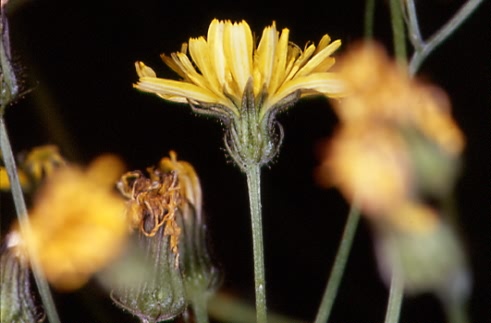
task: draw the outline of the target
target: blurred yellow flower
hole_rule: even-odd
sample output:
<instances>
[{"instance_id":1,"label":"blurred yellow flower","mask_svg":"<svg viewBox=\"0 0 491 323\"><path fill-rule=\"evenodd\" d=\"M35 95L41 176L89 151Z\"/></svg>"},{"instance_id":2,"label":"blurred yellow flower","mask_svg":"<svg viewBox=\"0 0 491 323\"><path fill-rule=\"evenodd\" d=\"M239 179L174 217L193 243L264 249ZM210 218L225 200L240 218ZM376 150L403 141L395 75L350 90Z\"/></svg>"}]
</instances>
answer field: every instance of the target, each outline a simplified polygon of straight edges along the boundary
<instances>
[{"instance_id":1,"label":"blurred yellow flower","mask_svg":"<svg viewBox=\"0 0 491 323\"><path fill-rule=\"evenodd\" d=\"M32 176L34 180L38 182L42 179L51 175L57 168L66 164L66 162L61 155L57 146L53 145L46 145L42 146L36 147L31 150L22 163L22 167Z\"/></svg>"},{"instance_id":2,"label":"blurred yellow flower","mask_svg":"<svg viewBox=\"0 0 491 323\"><path fill-rule=\"evenodd\" d=\"M382 49L373 44L366 44L351 51L341 60L339 74L346 86L348 94L345 98L331 102L342 123L326 149L325 158L317 171L319 182L325 185L335 185L350 200L357 199L364 214L379 225L388 226L395 230L410 231L434 230L439 220L438 214L424 203L426 197L437 199L443 198L450 192L459 169L459 158L464 146L464 139L460 130L450 115L450 106L445 94L434 86L424 85L410 78L406 72L388 58Z\"/></svg>"},{"instance_id":3,"label":"blurred yellow flower","mask_svg":"<svg viewBox=\"0 0 491 323\"><path fill-rule=\"evenodd\" d=\"M21 185L24 190L28 190L39 184L44 178L50 176L58 167L66 165L66 162L59 152L58 146L52 145L45 145L33 148L24 158L19 158L21 159L17 173ZM0 190L10 190L10 182L5 168L0 166Z\"/></svg>"},{"instance_id":4,"label":"blurred yellow flower","mask_svg":"<svg viewBox=\"0 0 491 323\"><path fill-rule=\"evenodd\" d=\"M409 127L418 129L430 140L434 142L442 149L448 153L454 155L462 152L464 145L464 136L451 116L450 103L446 94L440 89L435 86L424 84L411 78L406 70L390 61L383 49L377 45L372 43L357 46L345 55L340 63L339 75L346 85L348 95L342 100L332 101L335 110L343 123L366 122L387 122L402 128Z\"/></svg>"},{"instance_id":5,"label":"blurred yellow flower","mask_svg":"<svg viewBox=\"0 0 491 323\"><path fill-rule=\"evenodd\" d=\"M28 236L22 237L30 251L35 253L48 280L57 288L68 290L78 288L86 282L92 274L101 269L118 256L127 235L128 227L124 212L124 201L112 191L116 180L123 171L123 166L120 160L112 156L102 156L94 161L85 171L75 166L67 166L59 168L48 178L36 196L34 206L30 213L31 228Z\"/></svg>"},{"instance_id":6,"label":"blurred yellow flower","mask_svg":"<svg viewBox=\"0 0 491 323\"><path fill-rule=\"evenodd\" d=\"M329 147L328 155L318 173L320 182L325 185L335 185L347 196L352 198L356 195L362 208L368 216L376 217L386 213L405 201L413 190L412 174L410 168L410 157L403 139L389 128L372 126L368 124L361 124L356 126L345 126L339 130Z\"/></svg>"},{"instance_id":7,"label":"blurred yellow flower","mask_svg":"<svg viewBox=\"0 0 491 323\"><path fill-rule=\"evenodd\" d=\"M140 80L134 87L140 90L157 94L163 98L175 102L211 105L210 110L219 109L226 114L231 113L240 116L247 85L251 83L255 103L260 112L261 118L270 109L289 96L298 92L300 96L314 95L319 93L334 97L343 93L343 87L336 74L328 72L335 61L330 55L341 45L341 41L337 40L331 43L329 35L324 35L318 45L307 44L304 51L294 44L289 42L289 30L284 28L281 33L277 31L275 23L264 29L260 40L256 48L250 26L244 21L236 23L214 19L209 26L207 37L190 38L188 44L184 44L180 52L173 53L170 57L162 54L163 61L184 80L179 81L157 78L155 72L141 62L135 63ZM223 106L230 111L225 112Z\"/></svg>"}]
</instances>

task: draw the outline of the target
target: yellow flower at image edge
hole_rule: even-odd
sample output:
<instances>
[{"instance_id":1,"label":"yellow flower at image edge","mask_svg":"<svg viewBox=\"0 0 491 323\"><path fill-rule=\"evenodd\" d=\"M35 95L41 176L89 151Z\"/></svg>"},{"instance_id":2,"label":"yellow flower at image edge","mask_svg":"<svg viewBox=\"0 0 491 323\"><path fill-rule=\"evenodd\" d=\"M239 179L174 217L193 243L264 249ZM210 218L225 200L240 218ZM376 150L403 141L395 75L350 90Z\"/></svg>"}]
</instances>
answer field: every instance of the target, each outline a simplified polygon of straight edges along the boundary
<instances>
[{"instance_id":1,"label":"yellow flower at image edge","mask_svg":"<svg viewBox=\"0 0 491 323\"><path fill-rule=\"evenodd\" d=\"M34 207L30 214L31 229L29 235L23 239L28 245L30 251L35 253L48 280L57 288L68 290L78 288L86 282L92 274L101 269L118 255L126 238L128 226L124 211L124 202L112 190L116 180L123 170L122 164L117 158L110 156L103 156L94 161L86 171L74 166L66 166L56 171L48 178L46 183L36 197Z\"/></svg>"},{"instance_id":2,"label":"yellow flower at image edge","mask_svg":"<svg viewBox=\"0 0 491 323\"><path fill-rule=\"evenodd\" d=\"M282 132L276 133L277 124L274 119L277 112L289 107L302 97L316 95L325 95L331 97L343 96L344 87L337 74L329 71L336 60L330 55L341 46L341 40L331 41L329 35L324 35L318 45L307 44L304 50L289 41L289 30L285 28L279 33L274 23L263 30L262 36L256 48L249 25L244 21L236 23L214 19L210 24L207 37L191 38L188 43L183 45L182 50L168 56L162 55L163 61L183 79L180 81L158 78L153 70L140 62L135 63L140 80L135 86L139 90L156 94L169 101L191 104L195 111L199 113L213 115L221 119L227 128L226 147L238 165L243 168L251 164L265 164L274 156L281 141Z\"/></svg>"}]
</instances>

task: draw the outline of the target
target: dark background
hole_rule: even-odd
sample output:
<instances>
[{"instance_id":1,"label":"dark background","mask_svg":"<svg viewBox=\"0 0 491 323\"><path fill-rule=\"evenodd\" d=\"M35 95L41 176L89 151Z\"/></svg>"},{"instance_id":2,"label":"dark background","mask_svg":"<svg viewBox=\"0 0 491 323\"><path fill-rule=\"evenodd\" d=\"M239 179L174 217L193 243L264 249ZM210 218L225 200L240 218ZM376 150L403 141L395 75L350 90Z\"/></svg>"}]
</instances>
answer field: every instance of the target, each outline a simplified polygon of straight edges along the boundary
<instances>
[{"instance_id":1,"label":"dark background","mask_svg":"<svg viewBox=\"0 0 491 323\"><path fill-rule=\"evenodd\" d=\"M168 103L155 96L138 92L131 87L137 79L133 63L141 59L161 76L175 77L160 60L159 54L175 52L191 36L205 35L212 18L239 20L245 19L257 35L275 19L278 29L289 27L292 41L302 46L308 41L317 41L327 32L334 39L342 39L344 48L363 35L363 1L247 1L171 1L155 0L129 1L104 0L98 1L11 0L9 15L14 61L28 94L8 110L6 117L15 153L50 142L59 145L68 159L85 163L101 153L110 152L120 155L131 169L142 169L157 162L173 148L181 159L192 162L201 177L206 211L215 255L224 271L223 289L254 303L250 228L245 177L225 154L222 139L223 131L217 121L193 115L188 106ZM286 133L280 154L262 173L268 304L271 310L312 321L320 300L346 217L348 206L338 192L317 187L311 173L318 162L314 147L333 132L337 121L325 99L302 100L294 108L278 117ZM420 72L421 76L438 84L448 92L454 105L454 115L467 137L464 172L457 189L463 236L469 252L474 276L474 289L470 307L473 322L491 322L490 261L489 159L490 57L489 52L490 8L488 0L460 29L427 59ZM388 292L377 275L369 231L362 220L330 322L383 322ZM133 322L130 317L119 313L94 283L76 293L57 295L62 321L66 323ZM449 18L463 2L455 0L427 0L418 2L423 32L427 36ZM445 322L438 301L429 295L404 300L401 322ZM375 37L390 48L391 36L386 2L377 1ZM7 230L12 212L9 195L2 194L2 231Z\"/></svg>"}]
</instances>

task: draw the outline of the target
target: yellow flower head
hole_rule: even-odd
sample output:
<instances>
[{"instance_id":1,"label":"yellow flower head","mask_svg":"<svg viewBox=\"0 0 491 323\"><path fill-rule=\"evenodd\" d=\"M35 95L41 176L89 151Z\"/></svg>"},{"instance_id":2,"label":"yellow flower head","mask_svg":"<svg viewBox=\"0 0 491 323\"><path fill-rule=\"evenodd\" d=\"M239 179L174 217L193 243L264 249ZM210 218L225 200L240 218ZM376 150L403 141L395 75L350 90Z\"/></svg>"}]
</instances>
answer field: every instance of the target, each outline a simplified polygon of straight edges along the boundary
<instances>
[{"instance_id":1,"label":"yellow flower head","mask_svg":"<svg viewBox=\"0 0 491 323\"><path fill-rule=\"evenodd\" d=\"M255 103L261 111L261 116L284 99L293 94L304 96L321 93L330 96L337 96L342 93L343 88L336 75L328 71L335 61L330 55L341 45L341 41L337 40L331 43L329 35L324 35L318 45L308 44L303 52L297 45L289 42L289 30L285 28L280 33L276 28L275 23L264 29L257 47L249 26L245 21L235 23L214 19L210 24L207 37L190 38L189 43L184 45L181 51L170 55L162 55L163 61L181 77L183 81L175 81L156 77L155 71L138 61L136 65L140 81L134 86L141 90L157 94L167 100L184 103L203 104L225 107L238 116L242 107L242 102L247 86L251 83Z\"/></svg>"},{"instance_id":2,"label":"yellow flower head","mask_svg":"<svg viewBox=\"0 0 491 323\"><path fill-rule=\"evenodd\" d=\"M36 197L33 209L30 214L31 228L28 235L23 237L29 251L35 253L48 280L57 287L66 290L78 288L86 282L92 274L101 269L117 256L125 240L128 227L124 212L124 202L112 191L115 181L123 170L123 166L119 159L112 156L103 156L94 161L86 171L74 166L63 167L53 172Z\"/></svg>"},{"instance_id":3,"label":"yellow flower head","mask_svg":"<svg viewBox=\"0 0 491 323\"><path fill-rule=\"evenodd\" d=\"M303 51L296 45L289 41L289 30L285 28L280 33L276 28L275 23L265 28L257 45L248 24L244 21L236 23L214 19L210 24L207 37L190 38L189 42L184 44L180 52L174 53L170 56L162 55L163 61L181 77L180 81L158 78L153 70L140 61L135 64L140 81L134 86L140 90L156 94L169 101L189 103L196 112L215 116L221 119L227 128L225 139L226 148L238 166L244 170L251 165L262 165L270 161L276 154L281 143L283 132L275 120L276 113L292 105L298 98L319 94L334 97L342 96L345 87L336 74L329 71L335 60L330 55L341 45L341 41L337 40L331 43L329 35L324 35L317 46L308 43Z\"/></svg>"}]
</instances>

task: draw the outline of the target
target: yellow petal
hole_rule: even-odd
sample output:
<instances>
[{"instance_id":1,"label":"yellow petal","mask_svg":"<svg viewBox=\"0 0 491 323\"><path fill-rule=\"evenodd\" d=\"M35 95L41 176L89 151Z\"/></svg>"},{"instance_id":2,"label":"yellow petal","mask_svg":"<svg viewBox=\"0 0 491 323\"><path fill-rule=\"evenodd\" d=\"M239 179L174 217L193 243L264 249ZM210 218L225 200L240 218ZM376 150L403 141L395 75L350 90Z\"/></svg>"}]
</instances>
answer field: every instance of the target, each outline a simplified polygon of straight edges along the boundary
<instances>
[{"instance_id":1,"label":"yellow petal","mask_svg":"<svg viewBox=\"0 0 491 323\"><path fill-rule=\"evenodd\" d=\"M273 25L268 27L263 30L263 33L260 41L254 58L255 62L254 85L254 91L256 95L257 95L264 85L264 86L268 87L272 76L273 66L274 68L275 51L278 39L276 28L274 22Z\"/></svg>"},{"instance_id":2,"label":"yellow petal","mask_svg":"<svg viewBox=\"0 0 491 323\"><path fill-rule=\"evenodd\" d=\"M166 65L167 65L175 72L181 77L184 79L188 79L186 74L184 70L183 71L179 64L178 63L177 65L176 60L179 61L177 57L174 55L170 56L163 54L162 53L161 58Z\"/></svg>"},{"instance_id":3,"label":"yellow petal","mask_svg":"<svg viewBox=\"0 0 491 323\"><path fill-rule=\"evenodd\" d=\"M172 101L177 102L187 103L188 100L207 103L214 103L224 105L230 108L231 104L230 102L219 97L207 89L190 83L164 79L144 77L133 87L143 91L157 94L167 98L172 98Z\"/></svg>"},{"instance_id":4,"label":"yellow petal","mask_svg":"<svg viewBox=\"0 0 491 323\"><path fill-rule=\"evenodd\" d=\"M229 20L225 23L224 38L224 49L226 61L240 92L242 93L249 79L252 75L252 56L253 46L252 33L248 24L244 21L232 24Z\"/></svg>"},{"instance_id":5,"label":"yellow petal","mask_svg":"<svg viewBox=\"0 0 491 323\"><path fill-rule=\"evenodd\" d=\"M311 73L318 66L324 63L325 60L328 59L331 54L341 46L341 42L340 40L336 40L328 46L322 50L309 60L298 72L296 76L299 77L307 75Z\"/></svg>"},{"instance_id":6,"label":"yellow petal","mask_svg":"<svg viewBox=\"0 0 491 323\"><path fill-rule=\"evenodd\" d=\"M139 77L156 77L156 75L154 71L150 67L146 66L143 62L139 61L135 63L136 70Z\"/></svg>"},{"instance_id":7,"label":"yellow petal","mask_svg":"<svg viewBox=\"0 0 491 323\"><path fill-rule=\"evenodd\" d=\"M226 81L226 63L223 45L224 29L224 23L214 19L210 25L208 32L207 40L209 48L211 62L215 71L216 76L218 81L220 85L220 90L223 90L224 85Z\"/></svg>"},{"instance_id":8,"label":"yellow petal","mask_svg":"<svg viewBox=\"0 0 491 323\"><path fill-rule=\"evenodd\" d=\"M270 85L269 89L270 93L274 93L279 86L280 86L284 79L286 62L287 62L288 46L289 30L286 28L284 28L281 33L277 46L275 54L275 61Z\"/></svg>"},{"instance_id":9,"label":"yellow petal","mask_svg":"<svg viewBox=\"0 0 491 323\"><path fill-rule=\"evenodd\" d=\"M271 107L279 101L289 95L299 90L303 92L307 90L306 95L311 95L321 93L331 97L337 97L342 96L345 91L345 85L335 73L330 73L327 72L323 73L318 73L302 77L297 77L281 86L275 94L267 100L264 106L264 111Z\"/></svg>"},{"instance_id":10,"label":"yellow petal","mask_svg":"<svg viewBox=\"0 0 491 323\"><path fill-rule=\"evenodd\" d=\"M189 52L193 60L201 72L205 80L208 81L208 86L214 93L219 93L222 89L219 83L214 69L211 63L210 55L208 45L203 37L197 38L191 38L189 42Z\"/></svg>"}]
</instances>

